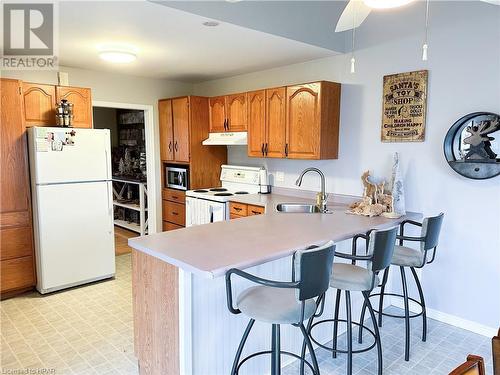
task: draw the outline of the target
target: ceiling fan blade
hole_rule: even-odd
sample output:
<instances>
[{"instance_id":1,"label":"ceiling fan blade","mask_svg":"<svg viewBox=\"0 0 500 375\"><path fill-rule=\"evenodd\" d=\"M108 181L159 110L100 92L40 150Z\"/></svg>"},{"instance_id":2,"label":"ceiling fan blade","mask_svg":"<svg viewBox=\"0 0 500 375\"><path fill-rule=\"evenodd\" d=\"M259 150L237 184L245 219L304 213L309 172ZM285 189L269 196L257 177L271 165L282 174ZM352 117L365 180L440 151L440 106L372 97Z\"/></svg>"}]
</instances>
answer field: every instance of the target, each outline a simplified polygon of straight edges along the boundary
<instances>
[{"instance_id":1,"label":"ceiling fan blade","mask_svg":"<svg viewBox=\"0 0 500 375\"><path fill-rule=\"evenodd\" d=\"M489 3L495 5L500 5L500 0L480 0L480 1Z\"/></svg>"},{"instance_id":2,"label":"ceiling fan blade","mask_svg":"<svg viewBox=\"0 0 500 375\"><path fill-rule=\"evenodd\" d=\"M335 32L340 32L354 28L358 27L364 21L371 11L371 8L365 5L363 1L359 0L350 0L346 6L340 17L336 26Z\"/></svg>"}]
</instances>

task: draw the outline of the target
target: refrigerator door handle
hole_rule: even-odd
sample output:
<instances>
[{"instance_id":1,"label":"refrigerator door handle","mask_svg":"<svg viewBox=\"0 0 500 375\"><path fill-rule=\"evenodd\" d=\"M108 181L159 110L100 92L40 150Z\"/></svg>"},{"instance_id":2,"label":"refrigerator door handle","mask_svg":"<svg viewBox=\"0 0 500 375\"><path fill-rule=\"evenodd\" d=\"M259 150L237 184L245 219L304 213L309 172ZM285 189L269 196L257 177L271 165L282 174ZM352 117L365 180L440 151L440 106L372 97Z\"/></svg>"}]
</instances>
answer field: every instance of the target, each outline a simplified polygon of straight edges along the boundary
<instances>
[{"instance_id":1,"label":"refrigerator door handle","mask_svg":"<svg viewBox=\"0 0 500 375\"><path fill-rule=\"evenodd\" d=\"M105 153L106 169L106 179L109 180L109 171L108 156L108 152L106 148L104 149Z\"/></svg>"},{"instance_id":2,"label":"refrigerator door handle","mask_svg":"<svg viewBox=\"0 0 500 375\"><path fill-rule=\"evenodd\" d=\"M110 193L109 184L112 182L106 182L107 196L108 210L108 214L111 219L109 222L110 222L109 234L112 234L113 232L114 219L113 212L113 207L110 201Z\"/></svg>"}]
</instances>

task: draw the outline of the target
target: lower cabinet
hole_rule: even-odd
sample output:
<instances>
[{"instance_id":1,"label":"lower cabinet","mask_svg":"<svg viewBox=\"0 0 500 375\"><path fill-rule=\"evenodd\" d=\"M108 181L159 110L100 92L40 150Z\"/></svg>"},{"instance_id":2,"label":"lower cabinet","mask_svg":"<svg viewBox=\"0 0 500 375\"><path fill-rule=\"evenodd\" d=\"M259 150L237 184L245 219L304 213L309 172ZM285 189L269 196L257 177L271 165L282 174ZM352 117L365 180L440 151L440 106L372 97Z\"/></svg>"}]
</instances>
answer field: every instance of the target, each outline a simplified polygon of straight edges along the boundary
<instances>
[{"instance_id":1,"label":"lower cabinet","mask_svg":"<svg viewBox=\"0 0 500 375\"><path fill-rule=\"evenodd\" d=\"M185 192L179 190L163 188L162 193L162 207L163 231L168 231L177 229L185 227Z\"/></svg>"},{"instance_id":2,"label":"lower cabinet","mask_svg":"<svg viewBox=\"0 0 500 375\"><path fill-rule=\"evenodd\" d=\"M28 256L24 257L16 258L0 261L0 279L2 291L7 292L17 290L21 290L25 288L30 288L35 284L34 271L34 262L32 256Z\"/></svg>"},{"instance_id":3,"label":"lower cabinet","mask_svg":"<svg viewBox=\"0 0 500 375\"><path fill-rule=\"evenodd\" d=\"M171 223L167 221L163 221L163 226L162 224L163 230L164 231L169 231L177 229L183 228L184 226Z\"/></svg>"},{"instance_id":4,"label":"lower cabinet","mask_svg":"<svg viewBox=\"0 0 500 375\"><path fill-rule=\"evenodd\" d=\"M262 206L238 203L239 202L230 202L230 219L236 219L249 216L259 215L265 213L265 208Z\"/></svg>"}]
</instances>

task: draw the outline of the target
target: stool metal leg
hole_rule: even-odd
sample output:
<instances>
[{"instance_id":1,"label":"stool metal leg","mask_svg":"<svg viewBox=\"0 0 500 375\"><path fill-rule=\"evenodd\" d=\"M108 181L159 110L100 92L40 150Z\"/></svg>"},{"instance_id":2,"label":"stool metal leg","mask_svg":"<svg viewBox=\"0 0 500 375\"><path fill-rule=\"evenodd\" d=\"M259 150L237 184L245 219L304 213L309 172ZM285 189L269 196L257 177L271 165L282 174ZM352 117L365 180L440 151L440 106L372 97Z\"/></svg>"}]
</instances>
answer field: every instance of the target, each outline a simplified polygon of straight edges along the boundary
<instances>
[{"instance_id":1,"label":"stool metal leg","mask_svg":"<svg viewBox=\"0 0 500 375\"><path fill-rule=\"evenodd\" d=\"M382 361L382 353L381 340L380 335L379 328L377 325L377 321L369 298L370 294L369 292L362 292L364 297L365 303L365 304L368 308L372 321L373 326L374 328L376 344L377 348L378 360L378 375L382 375L383 362ZM359 324L363 324L362 320Z\"/></svg>"},{"instance_id":2,"label":"stool metal leg","mask_svg":"<svg viewBox=\"0 0 500 375\"><path fill-rule=\"evenodd\" d=\"M308 339L311 329L312 324L316 313L319 306L323 301L326 297L326 294L324 294L318 298L316 302L316 310L315 312L308 321L308 323L306 327L307 337ZM304 337L301 353L301 358L305 360L305 354L307 343L305 338ZM304 361L301 361L300 368L300 375L304 375Z\"/></svg>"},{"instance_id":3,"label":"stool metal leg","mask_svg":"<svg viewBox=\"0 0 500 375\"><path fill-rule=\"evenodd\" d=\"M280 347L280 324L272 324L272 347L271 352L272 350L271 357L271 375L281 375Z\"/></svg>"},{"instance_id":4,"label":"stool metal leg","mask_svg":"<svg viewBox=\"0 0 500 375\"><path fill-rule=\"evenodd\" d=\"M352 374L352 325L351 306L350 291L346 290L345 292L346 300L346 307L347 339L347 374L350 375Z\"/></svg>"},{"instance_id":5,"label":"stool metal leg","mask_svg":"<svg viewBox=\"0 0 500 375\"><path fill-rule=\"evenodd\" d=\"M400 266L401 277L402 281L403 293L404 302L405 318L405 361L409 361L410 341L410 332L409 309L409 305L407 285L404 267Z\"/></svg>"},{"instance_id":6,"label":"stool metal leg","mask_svg":"<svg viewBox=\"0 0 500 375\"><path fill-rule=\"evenodd\" d=\"M383 303L385 288L385 286L387 282L390 267L387 267L384 272L380 294L379 299L379 303L378 326L382 328L382 320L383 314L382 316L383 307Z\"/></svg>"},{"instance_id":7,"label":"stool metal leg","mask_svg":"<svg viewBox=\"0 0 500 375\"><path fill-rule=\"evenodd\" d=\"M422 341L424 342L426 341L427 331L426 309L424 297L421 285L419 281L418 276L414 268L415 267L410 267L412 273L419 293L422 310L423 327L422 334Z\"/></svg>"},{"instance_id":8,"label":"stool metal leg","mask_svg":"<svg viewBox=\"0 0 500 375\"><path fill-rule=\"evenodd\" d=\"M300 326L299 326L304 337L304 341L306 344L310 353L313 365L314 371L314 375L320 375L319 367L318 365L316 356L307 330L306 329L302 323ZM301 364L301 374L303 374L303 361ZM301 357L305 359L305 354Z\"/></svg>"},{"instance_id":9,"label":"stool metal leg","mask_svg":"<svg viewBox=\"0 0 500 375\"><path fill-rule=\"evenodd\" d=\"M336 350L337 348L337 340L338 324L339 312L341 296L341 290L337 288L336 297L334 311L333 333L332 341L332 347L333 349L332 354L332 358L336 358L337 356Z\"/></svg>"},{"instance_id":10,"label":"stool metal leg","mask_svg":"<svg viewBox=\"0 0 500 375\"><path fill-rule=\"evenodd\" d=\"M367 303L366 298L363 303L362 310L361 309L360 323L358 331L358 343L362 344L362 341L363 327L364 318L367 306ZM363 293L364 295L364 292Z\"/></svg>"},{"instance_id":11,"label":"stool metal leg","mask_svg":"<svg viewBox=\"0 0 500 375\"><path fill-rule=\"evenodd\" d=\"M234 360L231 373L233 375L237 375L238 371L237 370L239 362L243 349L243 348L255 321L254 319L250 319L250 320L246 328L242 338L241 340L236 354Z\"/></svg>"}]
</instances>

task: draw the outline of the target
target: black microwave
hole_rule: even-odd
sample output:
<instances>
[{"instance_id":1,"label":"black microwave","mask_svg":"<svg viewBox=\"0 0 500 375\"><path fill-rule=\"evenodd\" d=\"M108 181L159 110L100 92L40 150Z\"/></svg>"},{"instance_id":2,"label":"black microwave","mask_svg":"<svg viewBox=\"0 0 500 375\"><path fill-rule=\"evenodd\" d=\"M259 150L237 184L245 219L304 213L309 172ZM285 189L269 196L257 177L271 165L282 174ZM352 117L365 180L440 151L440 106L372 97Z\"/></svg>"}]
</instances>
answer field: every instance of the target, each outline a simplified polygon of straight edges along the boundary
<instances>
[{"instance_id":1,"label":"black microwave","mask_svg":"<svg viewBox=\"0 0 500 375\"><path fill-rule=\"evenodd\" d=\"M168 165L164 165L164 177L165 179L164 184L166 188L169 188L181 190L188 190L189 184L189 170L187 167L179 166Z\"/></svg>"}]
</instances>

